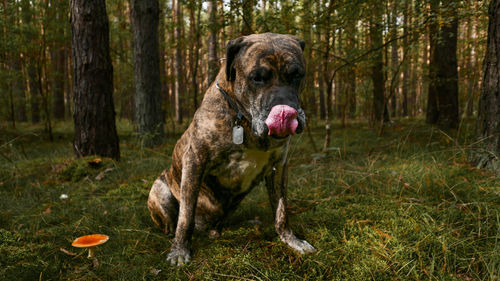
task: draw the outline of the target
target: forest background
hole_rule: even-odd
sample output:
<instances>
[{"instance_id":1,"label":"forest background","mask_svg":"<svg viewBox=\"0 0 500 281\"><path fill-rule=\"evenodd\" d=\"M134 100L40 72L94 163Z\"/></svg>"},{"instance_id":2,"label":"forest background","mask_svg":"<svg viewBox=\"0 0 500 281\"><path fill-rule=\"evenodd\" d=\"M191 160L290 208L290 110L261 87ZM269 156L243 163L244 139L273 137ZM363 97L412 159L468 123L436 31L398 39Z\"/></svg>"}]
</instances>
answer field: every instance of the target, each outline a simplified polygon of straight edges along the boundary
<instances>
[{"instance_id":1,"label":"forest background","mask_svg":"<svg viewBox=\"0 0 500 281\"><path fill-rule=\"evenodd\" d=\"M272 32L293 34L306 41L307 79L301 102L311 120L337 119L342 120L358 118L373 121L381 118L374 104L381 103L387 106L385 120L392 118L425 116L429 109L428 95L431 79L429 73L432 64L441 63L432 59L432 43L438 39L437 30L455 23L456 50L458 93L457 109L461 117L472 117L477 111L482 75L482 61L485 54L488 22L486 1L434 1L411 0L379 1L184 1L160 1L158 13L159 66L161 85L161 104L167 132L172 131L176 123L192 116L219 66L218 60L225 57L225 43L240 36L252 33ZM2 59L0 117L14 127L16 122L43 122L48 130L55 120L63 120L72 118L73 76L69 6L68 1L12 1L4 0L2 8L1 30L3 34L0 49ZM114 98L117 118L134 120L134 84L133 39L129 1L105 1L109 20L110 54L113 66ZM458 127L458 114L456 118L443 127ZM443 56L454 57L453 51L448 44ZM427 120L434 124L438 120Z\"/></svg>"}]
</instances>

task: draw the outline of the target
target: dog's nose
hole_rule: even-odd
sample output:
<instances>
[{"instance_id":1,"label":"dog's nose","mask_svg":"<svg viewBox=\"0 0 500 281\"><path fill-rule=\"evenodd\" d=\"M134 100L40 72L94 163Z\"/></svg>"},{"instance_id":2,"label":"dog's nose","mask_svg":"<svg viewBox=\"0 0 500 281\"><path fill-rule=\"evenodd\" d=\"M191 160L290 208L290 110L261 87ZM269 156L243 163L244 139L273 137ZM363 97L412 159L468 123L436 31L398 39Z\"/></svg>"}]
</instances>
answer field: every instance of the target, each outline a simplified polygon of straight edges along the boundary
<instances>
[{"instance_id":1,"label":"dog's nose","mask_svg":"<svg viewBox=\"0 0 500 281\"><path fill-rule=\"evenodd\" d=\"M297 115L297 110L290 106L283 104L275 105L271 110L265 122L269 130L268 135L274 135L281 137L286 136L290 134L294 134L298 126Z\"/></svg>"}]
</instances>

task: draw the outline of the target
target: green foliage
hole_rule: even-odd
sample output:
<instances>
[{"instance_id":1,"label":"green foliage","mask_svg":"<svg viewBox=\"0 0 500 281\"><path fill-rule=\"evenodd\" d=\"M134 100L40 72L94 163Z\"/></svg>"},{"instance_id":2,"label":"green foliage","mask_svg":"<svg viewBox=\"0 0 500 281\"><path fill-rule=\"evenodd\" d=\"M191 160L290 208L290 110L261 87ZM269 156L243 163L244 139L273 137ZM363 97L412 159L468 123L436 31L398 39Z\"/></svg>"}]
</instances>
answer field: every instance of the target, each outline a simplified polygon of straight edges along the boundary
<instances>
[{"instance_id":1,"label":"green foliage","mask_svg":"<svg viewBox=\"0 0 500 281\"><path fill-rule=\"evenodd\" d=\"M384 137L379 137L363 123L349 123L346 130L337 129L340 125L335 123L329 153L313 153L305 135L293 137L289 178L289 208L292 215L291 222L296 233L309 241L319 250L316 254L301 256L288 249L276 236L266 192L262 185L251 192L225 226L220 237L211 240L199 232L193 238L193 263L179 268L172 267L165 261L172 237L164 235L150 220L146 204L149 188L161 171L169 166L171 152L176 139L170 137L163 146L153 149L141 148L133 136L132 125L119 121L122 157L121 163L106 159L96 168L88 164L96 158L72 159L71 126L62 123L55 132L56 143L52 144L38 138L40 127L24 127L17 131L8 131L0 137L0 221L0 275L7 280L61 279L66 280L185 280L190 279L335 280L497 280L499 275L500 195L499 177L470 167L465 160L469 145L471 125L465 122L460 131L452 134L421 125L420 121L402 123L386 129ZM83 250L71 247L71 241L80 235L102 232L110 236L110 241L96 249L100 265L95 269ZM322 130L312 128L313 139L318 143L323 136ZM70 197L65 200L58 199L62 193ZM95 178L107 169L101 179Z\"/></svg>"},{"instance_id":2,"label":"green foliage","mask_svg":"<svg viewBox=\"0 0 500 281\"><path fill-rule=\"evenodd\" d=\"M430 0L386 0L382 1L340 0L333 1L289 0L250 1L253 5L246 5L249 1L218 1L216 22L210 22L205 2L199 0L181 1L182 17L182 39L174 40L173 30L177 26L172 17L171 1L159 0L160 12L159 38L162 68L162 108L168 117L174 114L172 94L176 82L184 86L180 98L185 116L191 116L195 109L193 101L195 90L199 100L211 81L206 81L208 25L220 28L217 39L217 58L224 58L224 47L227 41L241 36L245 21L243 14L253 14L249 20L253 31L257 33L267 32L290 33L306 40L308 71L306 87L303 93L303 106L307 112L315 113L325 98L320 99L320 92L327 95L325 77L329 80L335 75L335 86L331 94L335 95L333 109L336 117L341 117L340 108L346 104L347 96L355 96L356 111L348 113L352 116L370 118L373 100L370 81L373 47L369 42L369 24L375 10L382 16L377 24L383 31L383 43L390 41L394 31L398 34L397 47L401 64L400 72L409 68L408 103L411 116L422 114L425 109L428 81L428 68L424 53L428 48L429 25L437 22L443 24L450 22L453 13L457 13L460 21L458 46L460 109L469 116L474 113L479 95L481 66L487 36L487 1L443 1L437 16L430 13ZM32 101L36 101L38 93L33 88L36 84L42 92L41 102L46 104L46 110L40 106L41 115L47 121L52 111L52 93L55 85L54 81L64 76L65 83L66 107L71 107L72 62L66 63L64 73L54 70L56 50L64 49L70 59L70 42L69 1L52 1L6 0L0 7L0 64L0 118L8 121L23 104L29 114ZM106 4L110 28L110 52L114 69L114 103L118 117L133 120L133 67L131 42L132 38L129 15L128 0L108 0ZM383 71L387 98L391 83L397 90L396 112L401 113L403 95L401 81L393 83L392 77L399 78L389 60L391 51L388 44L383 49L385 58ZM191 83L194 68L191 64L196 33L200 34L199 58L197 67L196 88ZM177 46L181 47L184 66L182 77L176 77L173 62L173 51ZM36 77L29 77L27 70L29 66L36 67ZM196 15L200 8L200 23L190 18L191 10ZM347 73L354 73L354 89L348 88L350 82ZM389 19L395 4L395 28ZM408 13L408 23L403 21L404 13ZM25 83L24 88L16 89L16 85ZM21 67L15 67L14 62L18 62Z\"/></svg>"}]
</instances>

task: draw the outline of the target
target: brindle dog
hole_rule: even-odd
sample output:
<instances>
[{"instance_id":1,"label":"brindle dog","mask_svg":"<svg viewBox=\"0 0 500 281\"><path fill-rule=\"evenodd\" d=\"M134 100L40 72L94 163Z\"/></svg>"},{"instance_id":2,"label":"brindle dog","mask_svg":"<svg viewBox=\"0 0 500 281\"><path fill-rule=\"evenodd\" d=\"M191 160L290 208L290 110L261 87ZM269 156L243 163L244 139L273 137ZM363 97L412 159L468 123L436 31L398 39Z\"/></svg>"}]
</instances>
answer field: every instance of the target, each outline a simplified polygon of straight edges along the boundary
<instances>
[{"instance_id":1,"label":"brindle dog","mask_svg":"<svg viewBox=\"0 0 500 281\"><path fill-rule=\"evenodd\" d=\"M287 171L287 155L290 143L290 136L294 131L300 133L305 127L305 115L300 106L299 94L303 86L305 71L305 64L303 54L304 42L293 36L267 33L245 36L228 42L226 50L226 59L216 79L207 91L201 105L196 112L192 122L177 143L173 151L171 168L163 172L153 185L149 195L148 204L152 219L166 233L176 233L167 260L176 266L190 261L189 245L194 228L215 233L220 230L221 223L227 216L257 184L264 179L275 219L275 230L283 242L300 253L314 252L315 248L306 241L296 238L288 223L286 201ZM270 134L266 119L275 105L285 105L295 109L298 126L284 135ZM233 143L232 136L238 109L243 115L241 122L244 133L244 140L242 144ZM222 92L226 92L230 98L226 98ZM236 107L232 106L228 100L232 100Z\"/></svg>"}]
</instances>

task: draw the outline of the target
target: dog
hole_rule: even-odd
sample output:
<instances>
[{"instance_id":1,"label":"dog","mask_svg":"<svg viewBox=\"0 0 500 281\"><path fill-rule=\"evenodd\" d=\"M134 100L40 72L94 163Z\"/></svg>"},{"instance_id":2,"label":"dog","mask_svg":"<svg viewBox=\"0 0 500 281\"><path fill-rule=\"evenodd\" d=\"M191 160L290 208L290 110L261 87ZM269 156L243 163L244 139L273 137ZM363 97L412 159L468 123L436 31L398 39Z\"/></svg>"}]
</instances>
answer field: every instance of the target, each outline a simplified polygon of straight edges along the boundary
<instances>
[{"instance_id":1,"label":"dog","mask_svg":"<svg viewBox=\"0 0 500 281\"><path fill-rule=\"evenodd\" d=\"M265 180L271 206L274 216L275 230L283 242L301 254L315 251L314 247L306 241L296 237L288 222L286 195L287 179L287 158L291 135L302 132L306 124L305 114L300 106L299 95L301 91L305 74L305 64L303 52L306 43L295 36L269 33L244 36L228 42L226 48L226 58L215 80L208 89L191 123L176 144L173 152L171 167L163 172L155 181L149 193L148 206L152 219L166 234L175 234L167 260L174 265L183 265L191 260L190 241L194 229L217 235L223 221L258 183Z\"/></svg>"}]
</instances>

